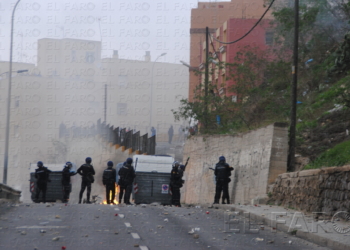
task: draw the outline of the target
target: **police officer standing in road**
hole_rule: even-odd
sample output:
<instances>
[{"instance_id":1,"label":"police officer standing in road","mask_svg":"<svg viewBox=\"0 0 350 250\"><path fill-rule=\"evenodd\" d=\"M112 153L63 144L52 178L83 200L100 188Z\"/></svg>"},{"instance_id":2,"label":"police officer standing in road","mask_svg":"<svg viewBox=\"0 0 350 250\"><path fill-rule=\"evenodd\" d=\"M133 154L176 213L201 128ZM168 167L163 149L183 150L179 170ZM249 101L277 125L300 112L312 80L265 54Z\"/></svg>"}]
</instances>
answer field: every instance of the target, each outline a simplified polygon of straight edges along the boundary
<instances>
[{"instance_id":1,"label":"police officer standing in road","mask_svg":"<svg viewBox=\"0 0 350 250\"><path fill-rule=\"evenodd\" d=\"M69 197L71 190L71 179L70 177L75 175L78 173L76 172L71 172L72 164L71 162L67 162L64 167L63 171L62 172L62 178L61 183L62 181L63 198L62 202L65 203L67 203L69 199Z\"/></svg>"},{"instance_id":2,"label":"police officer standing in road","mask_svg":"<svg viewBox=\"0 0 350 250\"><path fill-rule=\"evenodd\" d=\"M117 170L113 169L113 162L109 160L107 164L108 168L104 170L102 180L104 186L105 184L106 192L106 198L107 204L116 204L114 203L115 195L115 189L116 175L116 171ZM110 194L112 191L112 199L110 199Z\"/></svg>"},{"instance_id":3,"label":"police officer standing in road","mask_svg":"<svg viewBox=\"0 0 350 250\"><path fill-rule=\"evenodd\" d=\"M181 167L180 169L180 165L178 161L175 161L172 166L173 166L172 171L171 169L170 186L172 194L172 202L171 200L172 205L176 206L181 207L180 200L180 189L183 185L183 179L182 181L183 171Z\"/></svg>"},{"instance_id":4,"label":"police officer standing in road","mask_svg":"<svg viewBox=\"0 0 350 250\"><path fill-rule=\"evenodd\" d=\"M132 158L127 158L126 163L126 164L121 167L118 173L120 177L118 183L120 187L119 200L119 204L121 204L121 201L123 197L124 191L125 191L124 199L124 203L128 205L132 205L130 202L130 197L132 190L133 182L136 175L135 176L135 171L132 165L131 165L133 161Z\"/></svg>"},{"instance_id":5,"label":"police officer standing in road","mask_svg":"<svg viewBox=\"0 0 350 250\"><path fill-rule=\"evenodd\" d=\"M76 172L82 176L81 191L80 189L79 200L79 204L81 204L82 198L84 192L86 187L87 187L87 202L85 202L89 204L91 203L90 201L91 185L94 181L94 179L93 175L95 175L95 171L92 165L91 166L92 159L89 157L88 157L85 159L86 163L81 166Z\"/></svg>"},{"instance_id":6,"label":"police officer standing in road","mask_svg":"<svg viewBox=\"0 0 350 250\"><path fill-rule=\"evenodd\" d=\"M42 161L38 161L37 163L38 169L35 170L35 178L37 179L36 196L36 202L39 202L39 195L41 191L42 193L42 200L45 204L46 201L47 182L51 182L49 178L49 174L51 173L51 170L43 166L43 162Z\"/></svg>"},{"instance_id":7,"label":"police officer standing in road","mask_svg":"<svg viewBox=\"0 0 350 250\"><path fill-rule=\"evenodd\" d=\"M221 192L223 191L222 204L226 204L224 199L227 199L227 204L230 204L230 201L228 189L228 185L230 181L231 171L235 170L234 169L234 168L229 166L226 162L226 160L224 156L219 156L219 161L216 165L215 169L216 183L216 191L214 200L214 204L219 204L219 201L221 196Z\"/></svg>"}]
</instances>

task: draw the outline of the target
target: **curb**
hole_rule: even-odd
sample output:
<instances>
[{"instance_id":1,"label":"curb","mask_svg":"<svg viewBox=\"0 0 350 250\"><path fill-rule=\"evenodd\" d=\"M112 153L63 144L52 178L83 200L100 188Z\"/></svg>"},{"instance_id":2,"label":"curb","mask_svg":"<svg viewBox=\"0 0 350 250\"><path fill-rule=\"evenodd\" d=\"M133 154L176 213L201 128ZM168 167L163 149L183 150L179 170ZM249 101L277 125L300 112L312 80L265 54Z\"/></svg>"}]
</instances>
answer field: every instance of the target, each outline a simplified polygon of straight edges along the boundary
<instances>
[{"instance_id":1,"label":"curb","mask_svg":"<svg viewBox=\"0 0 350 250\"><path fill-rule=\"evenodd\" d=\"M295 233L297 237L311 242L324 247L328 247L335 250L349 250L350 246L337 241L314 234L313 233L300 231L299 230ZM251 212L249 212L250 214L250 218L256 222L261 223L265 224L263 225L271 226L272 222L272 220L263 216L255 214ZM213 206L213 208L216 208L228 210L242 212L242 213L247 211L245 209L233 207L229 205L224 205L218 204ZM278 230L289 234L288 229L289 231L289 227L283 224L278 224Z\"/></svg>"}]
</instances>

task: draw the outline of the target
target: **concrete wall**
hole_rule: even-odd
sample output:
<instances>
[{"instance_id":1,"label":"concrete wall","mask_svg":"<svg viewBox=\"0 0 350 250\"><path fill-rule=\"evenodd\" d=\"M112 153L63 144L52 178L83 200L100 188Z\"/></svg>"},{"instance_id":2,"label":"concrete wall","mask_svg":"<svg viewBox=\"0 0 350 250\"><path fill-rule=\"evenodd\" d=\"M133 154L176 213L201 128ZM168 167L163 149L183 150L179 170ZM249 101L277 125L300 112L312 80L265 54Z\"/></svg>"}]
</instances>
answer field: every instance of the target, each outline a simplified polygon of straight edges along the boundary
<instances>
[{"instance_id":1,"label":"concrete wall","mask_svg":"<svg viewBox=\"0 0 350 250\"><path fill-rule=\"evenodd\" d=\"M182 202L187 203L211 203L214 201L215 189L215 180L213 171L208 168L215 168L219 156L224 155L228 164L235 168L231 177L232 181L229 185L229 190L231 198L231 202L238 203L250 203L252 199L266 196L268 185L273 183L279 174L286 172L287 164L287 149L288 147L287 128L285 124L276 123L266 127L247 133L234 136L230 135L202 136L196 136L186 141L184 152L184 160L190 157L189 165L187 166L185 174L185 184L182 190Z\"/></svg>"},{"instance_id":2,"label":"concrete wall","mask_svg":"<svg viewBox=\"0 0 350 250\"><path fill-rule=\"evenodd\" d=\"M272 199L276 204L285 206L308 212L324 212L328 215L333 215L335 211L349 211L350 203L350 165L342 167L336 167L312 170L308 170L297 172L280 174L276 180L272 190Z\"/></svg>"},{"instance_id":3,"label":"concrete wall","mask_svg":"<svg viewBox=\"0 0 350 250\"><path fill-rule=\"evenodd\" d=\"M0 183L0 200L4 199L13 202L19 202L20 197L21 195L21 191L16 190L12 188L7 185Z\"/></svg>"}]
</instances>

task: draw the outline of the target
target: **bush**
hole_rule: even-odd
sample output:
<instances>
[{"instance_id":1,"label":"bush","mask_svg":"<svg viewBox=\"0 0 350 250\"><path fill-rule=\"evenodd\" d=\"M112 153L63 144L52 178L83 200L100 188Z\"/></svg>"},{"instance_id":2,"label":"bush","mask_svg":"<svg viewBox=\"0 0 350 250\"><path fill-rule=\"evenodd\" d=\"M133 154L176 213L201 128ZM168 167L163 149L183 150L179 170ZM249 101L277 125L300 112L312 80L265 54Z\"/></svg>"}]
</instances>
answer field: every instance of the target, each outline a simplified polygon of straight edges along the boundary
<instances>
[{"instance_id":1,"label":"bush","mask_svg":"<svg viewBox=\"0 0 350 250\"><path fill-rule=\"evenodd\" d=\"M311 163L307 165L306 165L304 169L315 169L323 167L341 166L345 165L350 162L350 141L346 141L342 143L341 143L330 149L321 154L316 160Z\"/></svg>"}]
</instances>

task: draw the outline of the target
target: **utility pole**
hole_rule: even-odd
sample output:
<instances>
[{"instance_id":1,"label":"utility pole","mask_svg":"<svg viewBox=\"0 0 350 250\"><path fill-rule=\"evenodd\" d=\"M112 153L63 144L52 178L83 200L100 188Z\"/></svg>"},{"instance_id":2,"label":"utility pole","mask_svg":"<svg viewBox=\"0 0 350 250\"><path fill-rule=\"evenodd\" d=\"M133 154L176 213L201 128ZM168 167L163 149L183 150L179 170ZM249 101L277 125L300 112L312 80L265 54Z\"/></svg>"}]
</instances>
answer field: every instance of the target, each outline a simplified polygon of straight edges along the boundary
<instances>
[{"instance_id":1,"label":"utility pole","mask_svg":"<svg viewBox=\"0 0 350 250\"><path fill-rule=\"evenodd\" d=\"M204 102L205 106L204 115L204 128L207 129L208 125L208 91L209 73L209 29L210 28L206 27L206 50L205 75L205 84L204 89L205 87L205 97Z\"/></svg>"},{"instance_id":2,"label":"utility pole","mask_svg":"<svg viewBox=\"0 0 350 250\"><path fill-rule=\"evenodd\" d=\"M8 164L9 144L10 124L11 93L11 88L12 82L11 84L12 76L12 64L13 44L13 35L14 17L15 11L20 1L21 0L18 0L15 5L13 9L11 21L11 33L10 50L10 54L9 73L8 94L7 99L8 97L7 104L7 111L6 122L5 143L4 161L3 178L3 184L7 184L7 178Z\"/></svg>"},{"instance_id":3,"label":"utility pole","mask_svg":"<svg viewBox=\"0 0 350 250\"><path fill-rule=\"evenodd\" d=\"M291 110L291 115L290 119L291 121L289 133L289 148L288 163L287 170L291 172L295 171L295 150L296 142L295 144L296 138L296 114L297 108L296 104L297 100L297 87L298 65L298 55L299 21L299 0L295 0L295 17L294 40L293 61L292 72L293 78L292 87Z\"/></svg>"},{"instance_id":4,"label":"utility pole","mask_svg":"<svg viewBox=\"0 0 350 250\"><path fill-rule=\"evenodd\" d=\"M105 84L105 89L104 104L104 120L107 125L107 119L106 121L107 115L107 84Z\"/></svg>"}]
</instances>

